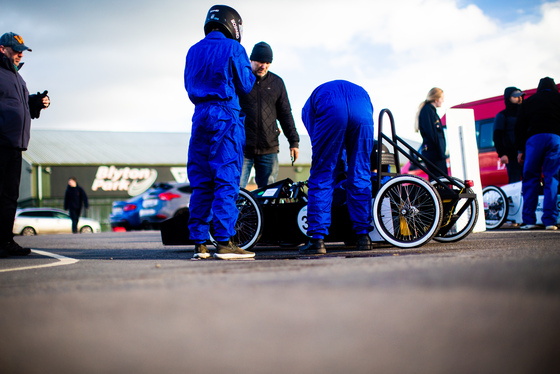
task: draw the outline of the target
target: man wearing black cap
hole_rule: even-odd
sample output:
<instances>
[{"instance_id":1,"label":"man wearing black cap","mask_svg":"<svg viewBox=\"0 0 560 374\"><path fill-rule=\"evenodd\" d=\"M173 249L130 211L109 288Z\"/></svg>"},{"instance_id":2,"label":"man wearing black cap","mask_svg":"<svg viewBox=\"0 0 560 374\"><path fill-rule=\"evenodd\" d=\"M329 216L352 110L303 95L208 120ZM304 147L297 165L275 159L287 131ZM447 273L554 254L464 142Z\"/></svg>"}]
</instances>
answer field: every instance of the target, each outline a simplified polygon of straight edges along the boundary
<instances>
[{"instance_id":1,"label":"man wearing black cap","mask_svg":"<svg viewBox=\"0 0 560 374\"><path fill-rule=\"evenodd\" d=\"M493 140L500 161L507 169L509 183L514 183L521 180L523 171L521 164L517 160L517 148L515 144L515 125L520 107L522 103L525 93L516 87L507 87L504 91L504 95L505 109L499 112L494 119Z\"/></svg>"},{"instance_id":2,"label":"man wearing black cap","mask_svg":"<svg viewBox=\"0 0 560 374\"><path fill-rule=\"evenodd\" d=\"M278 172L278 161L279 143L278 139L280 132L277 123L277 119L290 145L290 151L293 162L297 159L299 154L299 136L296 129L286 89L283 80L277 75L268 71L273 58L271 46L264 42L260 42L255 45L250 56L252 71L256 78L256 82L248 95L240 95L240 102L242 109L246 116L245 124L246 140L242 173L240 186L244 188L247 184L252 167L255 167L256 183L259 188L275 182Z\"/></svg>"},{"instance_id":3,"label":"man wearing black cap","mask_svg":"<svg viewBox=\"0 0 560 374\"><path fill-rule=\"evenodd\" d=\"M22 164L22 151L27 149L30 136L30 127L31 119L38 118L41 109L48 107L50 102L46 93L34 95L29 95L25 82L19 74L19 70L23 64L21 60L24 51L31 51L20 36L11 31L2 35L0 39L0 174L0 257L29 255L30 250L19 246L13 239L12 233L19 194L19 188Z\"/></svg>"}]
</instances>

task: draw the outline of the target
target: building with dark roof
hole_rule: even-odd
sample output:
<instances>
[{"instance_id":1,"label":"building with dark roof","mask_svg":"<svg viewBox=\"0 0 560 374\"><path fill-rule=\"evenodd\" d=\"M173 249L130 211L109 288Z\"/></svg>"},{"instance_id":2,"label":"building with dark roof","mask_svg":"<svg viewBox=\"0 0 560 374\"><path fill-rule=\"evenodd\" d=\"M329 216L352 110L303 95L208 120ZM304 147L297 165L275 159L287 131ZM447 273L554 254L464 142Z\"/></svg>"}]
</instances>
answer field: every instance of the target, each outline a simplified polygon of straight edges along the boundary
<instances>
[{"instance_id":1,"label":"building with dark roof","mask_svg":"<svg viewBox=\"0 0 560 374\"><path fill-rule=\"evenodd\" d=\"M75 177L80 185L86 192L90 201L88 216L101 221L106 230L108 225L113 200L124 200L144 192L155 182L188 182L186 167L190 133L111 132L44 130L32 130L31 139L28 150L23 153L22 180L20 190L19 206L49 206L62 208L67 182L70 177ZM292 166L289 154L289 145L282 136L281 143L279 179L290 177L294 180L304 180L308 178L311 161L311 148L309 138L306 134L300 141L300 156L296 164Z\"/></svg>"}]
</instances>

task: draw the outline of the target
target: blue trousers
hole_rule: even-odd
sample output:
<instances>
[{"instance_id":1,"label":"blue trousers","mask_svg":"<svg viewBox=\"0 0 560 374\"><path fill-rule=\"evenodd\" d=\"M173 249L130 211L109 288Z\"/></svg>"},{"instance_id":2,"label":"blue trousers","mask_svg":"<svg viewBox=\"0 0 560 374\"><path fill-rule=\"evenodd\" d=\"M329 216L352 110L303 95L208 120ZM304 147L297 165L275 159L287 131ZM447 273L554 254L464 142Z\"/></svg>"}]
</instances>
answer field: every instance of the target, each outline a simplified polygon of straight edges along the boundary
<instances>
[{"instance_id":1,"label":"blue trousers","mask_svg":"<svg viewBox=\"0 0 560 374\"><path fill-rule=\"evenodd\" d=\"M254 165L255 171L255 180L259 189L275 182L279 171L278 157L278 153L272 153L270 154L258 155L248 158L244 156L240 187L245 188L248 182L251 171Z\"/></svg>"},{"instance_id":2,"label":"blue trousers","mask_svg":"<svg viewBox=\"0 0 560 374\"><path fill-rule=\"evenodd\" d=\"M213 220L215 232L215 239L219 241L226 241L235 234L235 226L238 215L236 201L239 194L239 185L245 140L244 117L241 117L240 111L225 104L217 104L200 104L196 106L188 152L187 170L190 183L193 189L189 205L190 211L189 227L191 239L200 244L209 238L209 224Z\"/></svg>"},{"instance_id":3,"label":"blue trousers","mask_svg":"<svg viewBox=\"0 0 560 374\"><path fill-rule=\"evenodd\" d=\"M373 146L373 108L368 93L362 88L347 81L334 81L323 84L316 89L306 103L302 112L302 118L310 137L312 145L312 163L309 180L308 201L308 233L314 238L325 238L331 223L331 208L335 179L338 172L337 167L345 148L347 155L348 178L347 183L347 197L348 207L354 230L358 234L365 234L372 230L372 195L370 158Z\"/></svg>"},{"instance_id":4,"label":"blue trousers","mask_svg":"<svg viewBox=\"0 0 560 374\"><path fill-rule=\"evenodd\" d=\"M546 133L532 136L527 140L523 170L522 192L523 194L523 212L522 210L523 223L528 224L536 224L536 218L535 212L538 204L538 200L541 178L541 174L544 178L543 214L542 221L545 226L555 225L558 217L557 196L558 192L560 164L560 135Z\"/></svg>"}]
</instances>

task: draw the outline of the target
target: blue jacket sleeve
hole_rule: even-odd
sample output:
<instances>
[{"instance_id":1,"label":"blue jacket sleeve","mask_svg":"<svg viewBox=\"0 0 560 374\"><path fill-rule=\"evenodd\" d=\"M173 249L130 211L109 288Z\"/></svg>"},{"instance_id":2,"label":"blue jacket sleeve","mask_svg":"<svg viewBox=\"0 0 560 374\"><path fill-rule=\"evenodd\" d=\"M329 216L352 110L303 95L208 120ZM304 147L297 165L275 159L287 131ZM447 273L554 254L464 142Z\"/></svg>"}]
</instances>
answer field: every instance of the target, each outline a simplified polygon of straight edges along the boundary
<instances>
[{"instance_id":1,"label":"blue jacket sleeve","mask_svg":"<svg viewBox=\"0 0 560 374\"><path fill-rule=\"evenodd\" d=\"M235 54L233 58L234 76L235 87L239 94L245 95L250 93L252 89L256 79L252 71L251 65L245 49L239 43L239 48L236 49Z\"/></svg>"}]
</instances>

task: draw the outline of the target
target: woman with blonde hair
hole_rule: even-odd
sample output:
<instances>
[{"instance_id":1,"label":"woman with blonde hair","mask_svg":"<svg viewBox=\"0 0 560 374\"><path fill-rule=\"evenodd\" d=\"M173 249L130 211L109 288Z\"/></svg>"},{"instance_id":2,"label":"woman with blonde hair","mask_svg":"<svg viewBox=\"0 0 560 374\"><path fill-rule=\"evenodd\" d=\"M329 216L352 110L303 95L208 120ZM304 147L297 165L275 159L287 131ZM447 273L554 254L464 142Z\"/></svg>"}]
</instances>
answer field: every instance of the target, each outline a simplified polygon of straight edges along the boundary
<instances>
[{"instance_id":1,"label":"woman with blonde hair","mask_svg":"<svg viewBox=\"0 0 560 374\"><path fill-rule=\"evenodd\" d=\"M422 157L435 165L435 167L426 162L427 169L437 176L448 176L446 157L446 142L444 132L445 127L442 123L440 117L438 116L436 108L441 107L444 100L444 94L442 89L435 87L429 91L425 101L421 103L418 109L415 125L415 130L421 133L423 140L421 151Z\"/></svg>"}]
</instances>

